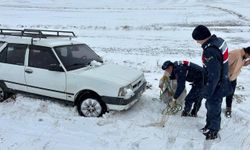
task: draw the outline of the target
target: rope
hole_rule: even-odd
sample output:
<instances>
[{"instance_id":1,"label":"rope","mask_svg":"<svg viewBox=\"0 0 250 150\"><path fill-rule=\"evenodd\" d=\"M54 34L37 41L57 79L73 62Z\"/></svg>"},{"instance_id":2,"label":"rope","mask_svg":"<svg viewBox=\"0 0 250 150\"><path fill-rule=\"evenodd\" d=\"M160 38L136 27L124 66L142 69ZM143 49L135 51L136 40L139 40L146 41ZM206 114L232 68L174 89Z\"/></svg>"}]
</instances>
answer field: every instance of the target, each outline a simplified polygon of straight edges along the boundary
<instances>
[{"instance_id":1,"label":"rope","mask_svg":"<svg viewBox=\"0 0 250 150\"><path fill-rule=\"evenodd\" d=\"M174 102L176 103L172 106L169 104L167 105L165 109L163 109L162 114L165 115L173 115L182 110L182 105L178 104L180 103Z\"/></svg>"},{"instance_id":2,"label":"rope","mask_svg":"<svg viewBox=\"0 0 250 150\"><path fill-rule=\"evenodd\" d=\"M182 110L182 105L175 101L173 105L171 106L170 102L168 103L166 107L162 112L163 115L172 115L177 113L177 112ZM174 95L174 92L172 88L170 83L170 79L168 77L164 76L163 79L163 89L165 90L160 90L160 99L162 100L164 94L166 94L166 91L170 96Z\"/></svg>"}]
</instances>

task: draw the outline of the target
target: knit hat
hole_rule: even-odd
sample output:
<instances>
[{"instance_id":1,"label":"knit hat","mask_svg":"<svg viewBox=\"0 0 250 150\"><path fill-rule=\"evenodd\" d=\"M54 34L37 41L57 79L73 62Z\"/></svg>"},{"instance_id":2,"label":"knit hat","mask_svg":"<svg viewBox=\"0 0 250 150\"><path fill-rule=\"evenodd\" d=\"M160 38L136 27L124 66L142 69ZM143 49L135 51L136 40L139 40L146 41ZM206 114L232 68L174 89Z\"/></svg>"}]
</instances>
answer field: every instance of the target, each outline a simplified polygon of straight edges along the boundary
<instances>
[{"instance_id":1,"label":"knit hat","mask_svg":"<svg viewBox=\"0 0 250 150\"><path fill-rule=\"evenodd\" d=\"M198 27L197 25L193 31L192 36L194 40L203 40L211 36L211 34L209 30L206 26L202 25L198 25Z\"/></svg>"},{"instance_id":2,"label":"knit hat","mask_svg":"<svg viewBox=\"0 0 250 150\"><path fill-rule=\"evenodd\" d=\"M166 70L168 67L172 65L173 67L174 64L170 61L165 61L162 66L162 70Z\"/></svg>"}]
</instances>

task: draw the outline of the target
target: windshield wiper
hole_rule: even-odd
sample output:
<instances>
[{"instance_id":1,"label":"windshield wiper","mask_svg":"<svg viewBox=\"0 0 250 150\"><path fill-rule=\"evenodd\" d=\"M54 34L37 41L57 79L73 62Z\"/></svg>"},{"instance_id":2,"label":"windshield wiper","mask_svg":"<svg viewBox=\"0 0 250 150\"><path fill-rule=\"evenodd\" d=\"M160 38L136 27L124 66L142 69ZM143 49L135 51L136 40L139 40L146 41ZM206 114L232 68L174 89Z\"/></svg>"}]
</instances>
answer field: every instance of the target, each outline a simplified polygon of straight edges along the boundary
<instances>
[{"instance_id":1,"label":"windshield wiper","mask_svg":"<svg viewBox=\"0 0 250 150\"><path fill-rule=\"evenodd\" d=\"M73 64L66 66L68 67L79 66L83 66L81 65L86 66L88 66L84 63L73 63Z\"/></svg>"}]
</instances>

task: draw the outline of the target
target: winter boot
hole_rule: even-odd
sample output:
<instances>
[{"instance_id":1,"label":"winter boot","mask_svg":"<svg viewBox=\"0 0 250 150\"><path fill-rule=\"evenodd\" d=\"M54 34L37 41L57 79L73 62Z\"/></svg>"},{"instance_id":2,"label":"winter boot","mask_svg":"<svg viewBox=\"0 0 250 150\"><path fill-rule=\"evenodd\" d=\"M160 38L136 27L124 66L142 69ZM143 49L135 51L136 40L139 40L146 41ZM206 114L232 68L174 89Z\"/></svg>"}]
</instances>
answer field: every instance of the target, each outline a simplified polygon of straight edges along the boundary
<instances>
[{"instance_id":1,"label":"winter boot","mask_svg":"<svg viewBox=\"0 0 250 150\"><path fill-rule=\"evenodd\" d=\"M191 115L188 113L189 112L183 111L181 115L182 117L186 117Z\"/></svg>"},{"instance_id":2,"label":"winter boot","mask_svg":"<svg viewBox=\"0 0 250 150\"><path fill-rule=\"evenodd\" d=\"M231 118L231 108L229 107L227 107L225 112L225 116L228 118Z\"/></svg>"},{"instance_id":3,"label":"winter boot","mask_svg":"<svg viewBox=\"0 0 250 150\"><path fill-rule=\"evenodd\" d=\"M210 130L208 132L202 133L206 136L206 140L212 140L218 138L218 132Z\"/></svg>"},{"instance_id":4,"label":"winter boot","mask_svg":"<svg viewBox=\"0 0 250 150\"><path fill-rule=\"evenodd\" d=\"M207 126L206 124L204 127L199 130L204 134L208 132L209 130Z\"/></svg>"}]
</instances>

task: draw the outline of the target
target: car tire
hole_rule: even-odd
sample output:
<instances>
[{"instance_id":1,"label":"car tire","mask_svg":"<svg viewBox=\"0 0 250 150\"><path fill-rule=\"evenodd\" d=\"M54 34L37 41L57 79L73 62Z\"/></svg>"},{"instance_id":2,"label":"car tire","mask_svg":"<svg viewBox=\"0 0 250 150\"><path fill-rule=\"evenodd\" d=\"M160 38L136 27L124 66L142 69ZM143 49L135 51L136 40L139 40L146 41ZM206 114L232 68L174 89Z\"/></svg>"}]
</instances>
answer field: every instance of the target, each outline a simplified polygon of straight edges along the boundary
<instances>
[{"instance_id":1,"label":"car tire","mask_svg":"<svg viewBox=\"0 0 250 150\"><path fill-rule=\"evenodd\" d=\"M0 82L0 102L2 102L8 98L8 92L7 94L6 90L7 92L6 87L4 84Z\"/></svg>"},{"instance_id":2,"label":"car tire","mask_svg":"<svg viewBox=\"0 0 250 150\"><path fill-rule=\"evenodd\" d=\"M81 95L78 100L77 109L80 116L89 117L101 117L107 110L106 104L102 101L97 96L91 95Z\"/></svg>"}]
</instances>

